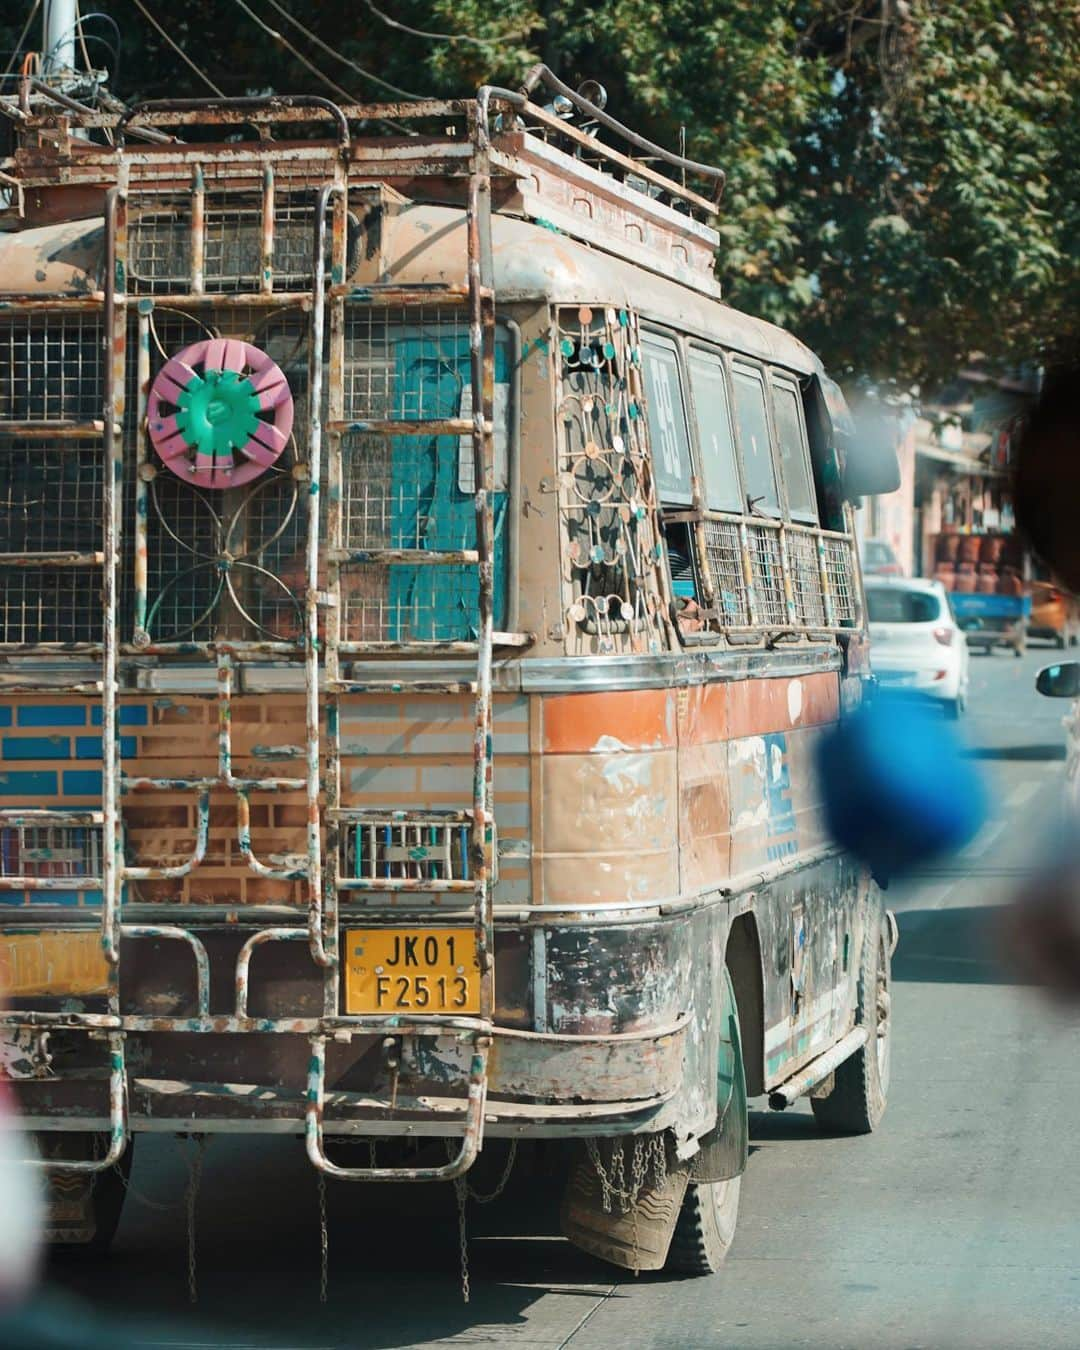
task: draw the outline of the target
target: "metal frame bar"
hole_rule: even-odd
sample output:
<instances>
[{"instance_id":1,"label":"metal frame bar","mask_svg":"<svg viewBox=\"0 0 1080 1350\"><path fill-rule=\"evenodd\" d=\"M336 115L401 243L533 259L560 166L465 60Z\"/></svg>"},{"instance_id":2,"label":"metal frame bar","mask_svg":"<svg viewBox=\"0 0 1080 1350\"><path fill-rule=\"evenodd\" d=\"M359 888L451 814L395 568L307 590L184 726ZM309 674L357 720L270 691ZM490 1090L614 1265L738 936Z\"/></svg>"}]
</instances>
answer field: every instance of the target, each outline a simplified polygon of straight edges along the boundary
<instances>
[{"instance_id":1,"label":"metal frame bar","mask_svg":"<svg viewBox=\"0 0 1080 1350\"><path fill-rule=\"evenodd\" d=\"M483 1033L465 1032L473 1038L473 1051L467 1083L466 1107L461 1124L461 1146L456 1156L441 1167L357 1168L342 1167L332 1162L326 1155L323 1126L325 1087L325 1035L316 1035L309 1038L312 1050L309 1066L305 1124L305 1141L308 1158L319 1171L340 1180L376 1182L425 1181L450 1181L466 1173L474 1162L482 1144L487 1088L487 1068L491 1037Z\"/></svg>"},{"instance_id":2,"label":"metal frame bar","mask_svg":"<svg viewBox=\"0 0 1080 1350\"><path fill-rule=\"evenodd\" d=\"M101 941L109 964L107 1011L90 1013L15 1011L0 1013L0 1025L59 1027L108 1036L110 1043L110 1155L100 1162L58 1163L64 1170L87 1171L110 1165L123 1153L128 1111L122 1037L130 1032L270 1032L310 1035L313 1050L304 1112L307 1147L313 1163L328 1174L355 1180L449 1180L467 1171L481 1147L494 1007L492 658L495 644L526 645L527 636L494 633L494 479L495 300L491 251L491 144L478 103L439 105L424 108L426 115L464 114L468 121L467 286L358 289L347 285L348 163L343 154L317 197L312 240L312 289L302 297L310 313L307 529L304 552L304 627L301 641L154 643L147 632L147 533L144 514L150 458L143 431L151 372L150 315L163 296L139 297L135 306L137 391L135 625L131 650L138 655L201 657L216 668L214 687L197 694L217 699L217 772L200 778L122 778L118 732L118 568L124 485L123 423L129 316L126 195L129 156L120 156L118 183L107 195L107 277L102 297L106 353L103 422L46 428L74 437L102 436L106 465L102 555L105 622L100 683L26 683L33 691L93 692L102 700L103 786L102 810L0 812L0 819L35 824L86 822L103 828ZM381 690L467 693L474 697L471 807L454 814L468 833L468 879L380 878L371 890L468 891L473 903L458 918L472 923L480 967L480 1013L474 1017L340 1014L339 892L361 888L363 879L341 876L341 822L364 814L341 808L340 698L343 694ZM352 1169L338 1167L325 1156L324 1129L326 1037L382 1034L401 1036L457 1035L473 1048L460 1114L446 1116L443 1127L462 1136L458 1157L438 1168ZM342 542L342 434L360 429L391 435L468 435L472 441L475 484L476 548L433 552L404 550L347 551ZM327 326L331 369L340 369L344 357L346 300L380 306L443 302L468 306L471 415L416 422L350 423L344 418L341 381L331 382L326 417L322 407ZM255 876L308 884L307 923L259 928L244 943L236 959L234 1012L211 1015L209 957L187 914L180 924L122 922L121 899L124 880L181 880L203 863L208 847L211 791L220 787L236 794L239 853ZM343 643L340 600L342 568L358 562L477 567L479 579L479 622L476 642ZM232 742L233 660L303 658L307 756L303 778L248 779L234 775ZM196 967L195 1011L191 1017L120 1014L118 968L120 941L141 939L186 942ZM198 793L197 828L191 855L172 866L124 865L120 812L121 794L154 791ZM253 1018L248 1013L251 962L256 948L272 941L305 942L323 975L323 1017ZM276 869L257 858L251 846L249 797L251 792L304 791L307 801L306 864ZM440 681L415 670L403 679L343 679L340 658L379 650L428 657L449 652L475 657L475 677ZM233 121L264 124L285 109L295 118L314 107L336 116L346 144L349 126L339 109L323 100L183 101L155 106L155 120L189 123L228 107ZM226 304L234 297L205 293L206 183L197 150L184 154L191 197L191 294L183 302ZM281 303L287 297L273 294L274 170L262 161L262 264L258 303ZM328 548L320 548L320 511L325 466ZM70 879L43 878L40 889L70 885ZM402 811L406 827L425 816ZM326 825L328 856L323 859L321 826ZM446 152L464 159L460 141ZM322 750L327 758L325 782L320 775Z\"/></svg>"}]
</instances>

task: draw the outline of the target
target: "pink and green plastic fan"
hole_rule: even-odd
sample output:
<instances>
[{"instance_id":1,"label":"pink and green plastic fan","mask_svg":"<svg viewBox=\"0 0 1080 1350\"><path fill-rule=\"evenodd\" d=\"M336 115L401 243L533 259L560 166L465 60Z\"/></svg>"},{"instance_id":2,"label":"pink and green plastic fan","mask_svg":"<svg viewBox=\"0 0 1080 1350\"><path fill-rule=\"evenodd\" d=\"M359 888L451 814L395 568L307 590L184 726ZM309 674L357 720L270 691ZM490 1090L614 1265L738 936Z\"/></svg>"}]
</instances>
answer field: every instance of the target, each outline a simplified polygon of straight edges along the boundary
<instances>
[{"instance_id":1,"label":"pink and green plastic fan","mask_svg":"<svg viewBox=\"0 0 1080 1350\"><path fill-rule=\"evenodd\" d=\"M224 489L245 485L270 468L283 452L293 428L294 401L284 373L268 355L246 342L232 339L209 339L192 344L169 359L153 381L148 400L148 434L163 463L180 478L202 488Z\"/></svg>"}]
</instances>

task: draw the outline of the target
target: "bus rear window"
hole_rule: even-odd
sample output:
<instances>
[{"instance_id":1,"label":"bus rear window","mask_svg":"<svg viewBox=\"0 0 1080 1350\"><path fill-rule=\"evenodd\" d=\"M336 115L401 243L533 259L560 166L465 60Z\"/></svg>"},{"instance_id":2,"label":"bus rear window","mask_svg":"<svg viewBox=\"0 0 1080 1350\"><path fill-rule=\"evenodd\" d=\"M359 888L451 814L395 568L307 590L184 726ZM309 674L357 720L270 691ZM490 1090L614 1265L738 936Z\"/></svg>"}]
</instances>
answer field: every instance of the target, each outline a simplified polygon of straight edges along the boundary
<instances>
[{"instance_id":1,"label":"bus rear window","mask_svg":"<svg viewBox=\"0 0 1080 1350\"><path fill-rule=\"evenodd\" d=\"M773 378L773 400L777 437L781 458L789 509L792 519L805 522L816 522L817 514L809 468L807 448L800 405L800 395L796 386L787 381Z\"/></svg>"},{"instance_id":2,"label":"bus rear window","mask_svg":"<svg viewBox=\"0 0 1080 1350\"><path fill-rule=\"evenodd\" d=\"M696 349L690 355L689 364L702 464L705 503L710 510L742 512L743 504L740 490L726 378L722 360L718 355Z\"/></svg>"},{"instance_id":3,"label":"bus rear window","mask_svg":"<svg viewBox=\"0 0 1080 1350\"><path fill-rule=\"evenodd\" d=\"M643 340L645 359L644 365L650 439L660 500L666 504L686 505L692 502L690 445L688 424L681 386L675 345L669 339L650 333Z\"/></svg>"},{"instance_id":4,"label":"bus rear window","mask_svg":"<svg viewBox=\"0 0 1080 1350\"><path fill-rule=\"evenodd\" d=\"M775 471L771 453L764 384L761 374L755 369L736 364L733 368L736 412L747 502L747 507L760 514L777 517L781 514Z\"/></svg>"}]
</instances>

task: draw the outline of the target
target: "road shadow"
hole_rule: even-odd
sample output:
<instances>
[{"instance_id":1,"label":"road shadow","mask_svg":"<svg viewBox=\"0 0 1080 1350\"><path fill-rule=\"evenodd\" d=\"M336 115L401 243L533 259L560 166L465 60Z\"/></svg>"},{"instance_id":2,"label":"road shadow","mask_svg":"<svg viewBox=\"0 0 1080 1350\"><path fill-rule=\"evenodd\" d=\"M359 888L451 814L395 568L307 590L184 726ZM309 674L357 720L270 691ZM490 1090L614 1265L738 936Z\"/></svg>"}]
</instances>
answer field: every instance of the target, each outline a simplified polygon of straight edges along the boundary
<instances>
[{"instance_id":1,"label":"road shadow","mask_svg":"<svg viewBox=\"0 0 1080 1350\"><path fill-rule=\"evenodd\" d=\"M934 983L995 984L1022 984L1028 982L1003 963L998 934L1001 906L983 905L979 906L905 910L899 914L900 940L892 959L892 976L895 981Z\"/></svg>"},{"instance_id":2,"label":"road shadow","mask_svg":"<svg viewBox=\"0 0 1080 1350\"><path fill-rule=\"evenodd\" d=\"M529 1344L531 1308L540 1298L567 1300L567 1320L572 1327L603 1292L615 1297L631 1276L588 1256L559 1236L561 1185L551 1174L551 1162L522 1149L505 1191L492 1204L469 1203L466 1211L470 1302L463 1301L458 1199L452 1185L367 1185L330 1181L326 1187L329 1275L326 1303L320 1302L321 1255L318 1182L299 1139L214 1139L207 1150L196 1225L197 1305L190 1304L183 1158L168 1138L143 1137L138 1142L133 1187L114 1249L107 1259L54 1262L49 1273L51 1290L80 1300L67 1306L66 1320L79 1326L78 1308L112 1315L116 1349L151 1344L339 1347L390 1350L466 1335L468 1344ZM507 1155L504 1142L492 1140L469 1179L475 1191L488 1196L499 1184Z\"/></svg>"},{"instance_id":3,"label":"road shadow","mask_svg":"<svg viewBox=\"0 0 1080 1350\"><path fill-rule=\"evenodd\" d=\"M986 746L969 748L964 751L966 758L983 761L1040 762L1066 761L1066 747L1062 741L1052 743L999 746Z\"/></svg>"}]
</instances>

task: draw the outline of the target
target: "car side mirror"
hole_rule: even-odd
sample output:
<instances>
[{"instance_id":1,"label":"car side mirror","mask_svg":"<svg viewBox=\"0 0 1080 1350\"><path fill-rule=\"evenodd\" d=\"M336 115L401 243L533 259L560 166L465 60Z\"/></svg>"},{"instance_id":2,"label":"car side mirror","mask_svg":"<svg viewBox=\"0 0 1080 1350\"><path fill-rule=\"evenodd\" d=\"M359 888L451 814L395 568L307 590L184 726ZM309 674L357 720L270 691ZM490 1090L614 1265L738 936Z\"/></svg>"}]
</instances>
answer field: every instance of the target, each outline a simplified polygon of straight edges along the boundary
<instances>
[{"instance_id":1,"label":"car side mirror","mask_svg":"<svg viewBox=\"0 0 1080 1350\"><path fill-rule=\"evenodd\" d=\"M1036 689L1043 696L1058 698L1080 698L1080 662L1073 661L1045 667L1038 672L1036 679Z\"/></svg>"}]
</instances>

